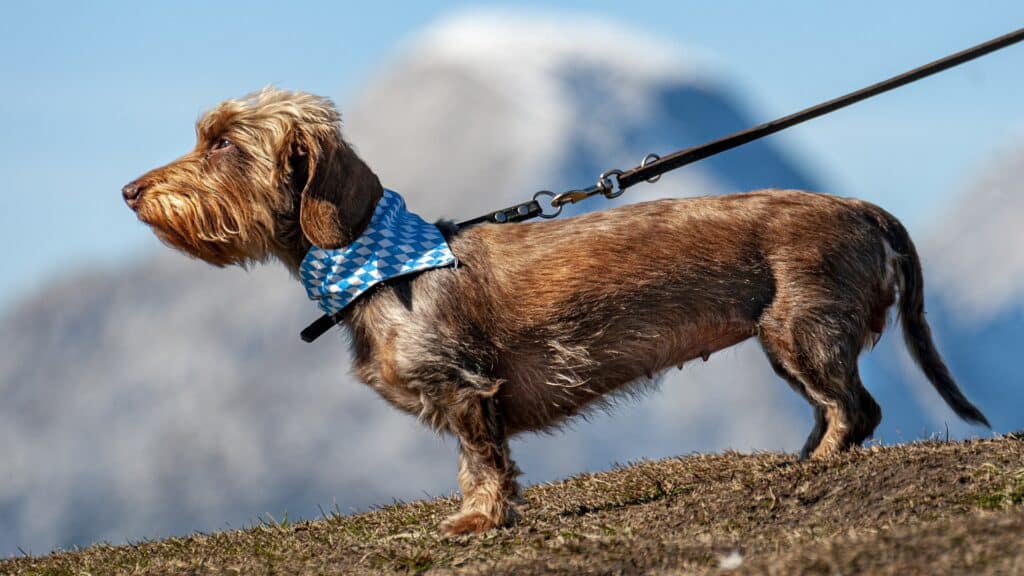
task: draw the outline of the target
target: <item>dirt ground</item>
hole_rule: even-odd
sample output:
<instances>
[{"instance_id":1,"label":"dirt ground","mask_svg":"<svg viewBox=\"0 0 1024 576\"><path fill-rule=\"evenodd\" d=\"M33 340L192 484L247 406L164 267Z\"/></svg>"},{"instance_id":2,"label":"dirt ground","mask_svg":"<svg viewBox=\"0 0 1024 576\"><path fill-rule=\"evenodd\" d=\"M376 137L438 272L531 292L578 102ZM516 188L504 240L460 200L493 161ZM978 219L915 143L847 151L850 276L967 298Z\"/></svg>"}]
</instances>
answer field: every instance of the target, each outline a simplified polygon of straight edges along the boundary
<instances>
[{"instance_id":1,"label":"dirt ground","mask_svg":"<svg viewBox=\"0 0 1024 576\"><path fill-rule=\"evenodd\" d=\"M793 455L775 453L696 455L643 463L530 488L526 494L530 504L518 525L479 537L440 538L435 526L458 506L454 498L395 505L352 517L328 514L321 520L290 524L265 524L250 529L118 546L103 545L36 558L0 560L0 574L349 574L406 573L457 574L679 574L726 572L768 574L1024 574L1024 435L996 439L953 443L929 442L858 450L825 462L795 462Z\"/></svg>"}]
</instances>

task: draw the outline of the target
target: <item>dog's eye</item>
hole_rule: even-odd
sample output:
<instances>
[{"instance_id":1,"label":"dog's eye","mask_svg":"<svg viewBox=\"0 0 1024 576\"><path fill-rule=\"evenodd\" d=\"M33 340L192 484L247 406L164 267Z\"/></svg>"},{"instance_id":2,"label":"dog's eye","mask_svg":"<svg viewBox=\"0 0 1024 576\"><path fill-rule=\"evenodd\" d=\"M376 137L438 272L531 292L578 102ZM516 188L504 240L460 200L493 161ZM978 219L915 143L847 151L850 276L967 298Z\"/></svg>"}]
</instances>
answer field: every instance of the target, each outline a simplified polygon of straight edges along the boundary
<instances>
[{"instance_id":1,"label":"dog's eye","mask_svg":"<svg viewBox=\"0 0 1024 576\"><path fill-rule=\"evenodd\" d=\"M227 138L220 138L213 146L210 150L222 150L234 145L233 142Z\"/></svg>"}]
</instances>

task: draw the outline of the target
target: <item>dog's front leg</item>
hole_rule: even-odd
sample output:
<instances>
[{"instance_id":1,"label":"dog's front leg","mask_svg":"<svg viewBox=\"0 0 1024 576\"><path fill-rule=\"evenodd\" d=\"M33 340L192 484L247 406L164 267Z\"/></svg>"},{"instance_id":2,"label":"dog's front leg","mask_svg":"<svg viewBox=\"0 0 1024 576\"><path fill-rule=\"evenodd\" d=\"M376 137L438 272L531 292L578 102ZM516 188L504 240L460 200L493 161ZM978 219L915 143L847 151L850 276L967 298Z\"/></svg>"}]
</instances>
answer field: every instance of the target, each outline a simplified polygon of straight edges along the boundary
<instances>
[{"instance_id":1,"label":"dog's front leg","mask_svg":"<svg viewBox=\"0 0 1024 576\"><path fill-rule=\"evenodd\" d=\"M449 407L448 420L451 431L458 437L460 450L458 479L463 496L461 510L444 521L440 527L442 533L448 535L479 533L511 523L518 516L511 501L519 496L518 486L515 479L519 472L509 454L509 449L499 405L496 398L473 394Z\"/></svg>"}]
</instances>

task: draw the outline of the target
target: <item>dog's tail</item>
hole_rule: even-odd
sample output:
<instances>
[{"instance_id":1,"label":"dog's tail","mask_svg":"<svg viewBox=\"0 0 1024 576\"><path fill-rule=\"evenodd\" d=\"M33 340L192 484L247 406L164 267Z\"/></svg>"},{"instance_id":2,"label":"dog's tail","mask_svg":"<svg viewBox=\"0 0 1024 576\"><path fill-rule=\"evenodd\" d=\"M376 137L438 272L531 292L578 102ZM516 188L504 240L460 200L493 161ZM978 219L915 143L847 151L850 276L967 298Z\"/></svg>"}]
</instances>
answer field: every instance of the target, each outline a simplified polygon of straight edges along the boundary
<instances>
[{"instance_id":1,"label":"dog's tail","mask_svg":"<svg viewBox=\"0 0 1024 576\"><path fill-rule=\"evenodd\" d=\"M881 231L896 254L898 266L896 270L899 282L899 312L905 344L914 360L946 403L959 417L968 422L991 427L985 415L965 397L955 382L934 343L929 325L925 318L922 268L916 249L905 228L894 216L874 205L866 205L868 214Z\"/></svg>"}]
</instances>

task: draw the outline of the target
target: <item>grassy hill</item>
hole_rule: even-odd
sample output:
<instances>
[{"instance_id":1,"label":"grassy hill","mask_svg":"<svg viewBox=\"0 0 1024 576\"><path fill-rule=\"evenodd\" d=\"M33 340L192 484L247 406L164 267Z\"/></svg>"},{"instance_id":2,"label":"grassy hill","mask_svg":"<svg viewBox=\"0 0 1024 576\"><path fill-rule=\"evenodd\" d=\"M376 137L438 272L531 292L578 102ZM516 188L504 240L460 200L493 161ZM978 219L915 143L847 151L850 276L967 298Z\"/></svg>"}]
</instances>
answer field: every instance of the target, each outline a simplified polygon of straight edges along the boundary
<instances>
[{"instance_id":1,"label":"grassy hill","mask_svg":"<svg viewBox=\"0 0 1024 576\"><path fill-rule=\"evenodd\" d=\"M119 546L103 545L36 558L0 560L0 574L221 574L421 573L456 574L501 573L530 574L675 574L723 572L783 574L870 573L927 574L956 573L989 574L1024 573L1024 434L995 439L953 443L929 442L863 449L823 462L796 463L791 455L777 453L696 455L638 464L530 488L526 493L530 506L519 525L480 537L440 538L434 530L439 521L458 507L456 498L392 505L368 513L349 516L326 514L318 521L266 523L249 529Z\"/></svg>"}]
</instances>

